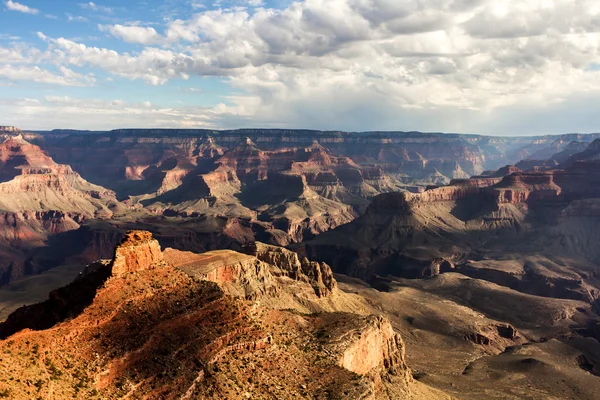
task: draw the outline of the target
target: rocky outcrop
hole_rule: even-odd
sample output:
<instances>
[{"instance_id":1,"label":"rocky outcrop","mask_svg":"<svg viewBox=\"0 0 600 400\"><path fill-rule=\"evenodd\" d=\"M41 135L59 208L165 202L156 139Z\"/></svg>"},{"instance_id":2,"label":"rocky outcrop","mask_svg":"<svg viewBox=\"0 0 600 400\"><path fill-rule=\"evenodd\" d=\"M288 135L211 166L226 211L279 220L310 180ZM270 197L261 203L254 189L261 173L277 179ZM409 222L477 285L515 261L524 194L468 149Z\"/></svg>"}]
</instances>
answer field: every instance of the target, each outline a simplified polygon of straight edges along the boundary
<instances>
[{"instance_id":1,"label":"rocky outcrop","mask_svg":"<svg viewBox=\"0 0 600 400\"><path fill-rule=\"evenodd\" d=\"M162 262L163 260L161 249L158 241L153 238L151 232L141 231L128 231L120 244L116 247L113 259L111 265L113 276L118 276L132 272L142 271L150 268Z\"/></svg>"},{"instance_id":2,"label":"rocky outcrop","mask_svg":"<svg viewBox=\"0 0 600 400\"><path fill-rule=\"evenodd\" d=\"M497 346L500 348L504 348L503 343L506 340L517 342L520 336L516 328L509 324L500 323L483 327L480 331L466 333L464 336L465 340L470 341L478 345L485 346Z\"/></svg>"},{"instance_id":3,"label":"rocky outcrop","mask_svg":"<svg viewBox=\"0 0 600 400\"><path fill-rule=\"evenodd\" d=\"M268 296L279 296L293 285L292 280L301 283L310 289L312 293L304 293L297 287L297 293L290 292L286 294L295 296L301 294L303 298L317 300L330 296L338 287L331 270L325 263L311 262L306 259L299 260L297 254L285 249L260 243L254 243L244 247L245 254L227 250L220 250L197 254L170 249L165 250L164 257L167 262L196 278L216 283L229 295L250 300L254 300ZM281 279L288 279L284 283Z\"/></svg>"},{"instance_id":4,"label":"rocky outcrop","mask_svg":"<svg viewBox=\"0 0 600 400\"><path fill-rule=\"evenodd\" d=\"M390 213L410 213L413 207L417 208L423 205L431 204L437 202L453 202L462 200L471 196L481 194L480 185L476 184L472 185L462 184L460 181L459 184L431 189L421 193L400 192L383 194L376 197L366 211L367 214Z\"/></svg>"},{"instance_id":5,"label":"rocky outcrop","mask_svg":"<svg viewBox=\"0 0 600 400\"><path fill-rule=\"evenodd\" d=\"M309 282L314 289L317 297L324 297L330 294L336 289L337 285L330 267L324 263L310 261L305 257L300 260L297 254L284 248L280 247L272 246L257 242L245 246L244 250L245 252L268 264L276 266L289 277L295 280L301 280Z\"/></svg>"},{"instance_id":6,"label":"rocky outcrop","mask_svg":"<svg viewBox=\"0 0 600 400\"><path fill-rule=\"evenodd\" d=\"M172 249L166 249L164 253L165 261L197 279L213 282L220 286L228 295L249 300L256 300L265 296L276 296L280 289L276 282L271 266L253 257L232 251L224 250L213 251L201 254L196 254L189 252L183 252Z\"/></svg>"},{"instance_id":7,"label":"rocky outcrop","mask_svg":"<svg viewBox=\"0 0 600 400\"><path fill-rule=\"evenodd\" d=\"M339 365L359 375L366 375L383 370L394 375L400 375L408 382L412 381L411 373L405 362L405 347L402 338L395 333L389 321L381 317L372 316L364 319L363 325L347 333L343 342L334 345L340 353Z\"/></svg>"},{"instance_id":8,"label":"rocky outcrop","mask_svg":"<svg viewBox=\"0 0 600 400\"><path fill-rule=\"evenodd\" d=\"M329 396L351 398L395 398L406 395L417 397L427 393L431 399L442 398L441 394L413 382L404 358L404 345L387 320L380 317L363 317L355 314L323 312L316 314L289 312L294 306L285 295L276 307L271 307L267 293L254 298L226 295L232 283L247 284L247 279L269 279L270 271L290 271L285 262L298 262L290 254L263 248L259 252L263 257L280 261L281 267L267 264L253 256L231 252L214 252L197 255L166 250L164 258L180 265L176 269L158 255L156 244L148 232L130 231L117 247L112 262L92 265L72 284L53 293L49 301L18 310L0 325L0 336L11 340L0 340L3 361L12 367L4 375L10 386L0 381L0 390L7 390L13 399L27 398L33 377L52 376L49 380L37 379L36 391L42 398L69 397L75 386L81 395L121 398L133 393L149 398L161 398L166 393L183 398L239 398L240 393L251 393L258 397L270 397L276 389L279 399L318 398L325 393ZM287 278L290 292L304 290L302 282ZM30 361L43 356L43 363ZM190 269L195 262L195 275Z\"/></svg>"}]
</instances>

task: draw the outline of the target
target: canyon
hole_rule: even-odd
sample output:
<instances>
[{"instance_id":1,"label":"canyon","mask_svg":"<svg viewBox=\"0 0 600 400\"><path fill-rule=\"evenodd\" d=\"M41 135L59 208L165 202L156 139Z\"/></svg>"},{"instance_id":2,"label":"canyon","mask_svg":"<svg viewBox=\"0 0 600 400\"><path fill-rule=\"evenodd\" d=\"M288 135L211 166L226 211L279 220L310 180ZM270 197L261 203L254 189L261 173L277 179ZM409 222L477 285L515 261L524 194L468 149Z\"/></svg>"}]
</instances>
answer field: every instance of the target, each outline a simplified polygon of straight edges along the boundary
<instances>
[{"instance_id":1,"label":"canyon","mask_svg":"<svg viewBox=\"0 0 600 400\"><path fill-rule=\"evenodd\" d=\"M300 262L294 254L285 250L261 246L253 250L262 258L280 261L275 266L250 255L216 252L190 256L169 248L162 254L158 242L146 231L129 231L117 247L112 261L88 266L83 275L68 286L53 292L46 302L20 309L0 325L0 336L11 340L0 342L1 366L0 390L15 399L37 396L44 398L119 398L124 397L147 398L240 398L251 392L258 397L295 398L326 398L334 394L355 398L386 398L390 397L444 399L446 395L414 380L406 363L402 338L394 332L389 321L381 317L357 314L354 296L338 291L331 275L325 291L308 290L298 295L295 281L319 288L323 283L321 274L328 266ZM285 309L277 307L277 299L298 296L298 313L289 311L293 302L285 302ZM318 315L301 311L306 301L310 301ZM274 299L270 305L262 304L263 299ZM255 289L249 297L248 284ZM171 261L186 268L176 268ZM245 300L254 298L254 305ZM280 367L285 359L286 369Z\"/></svg>"},{"instance_id":2,"label":"canyon","mask_svg":"<svg viewBox=\"0 0 600 400\"><path fill-rule=\"evenodd\" d=\"M600 215L600 140L597 134L526 137L508 137L408 132L338 132L250 129L230 131L196 130L145 130L24 132L16 128L0 127L0 322L0 392L15 398L326 398L594 399L600 387L600 292L598 219Z\"/></svg>"}]
</instances>

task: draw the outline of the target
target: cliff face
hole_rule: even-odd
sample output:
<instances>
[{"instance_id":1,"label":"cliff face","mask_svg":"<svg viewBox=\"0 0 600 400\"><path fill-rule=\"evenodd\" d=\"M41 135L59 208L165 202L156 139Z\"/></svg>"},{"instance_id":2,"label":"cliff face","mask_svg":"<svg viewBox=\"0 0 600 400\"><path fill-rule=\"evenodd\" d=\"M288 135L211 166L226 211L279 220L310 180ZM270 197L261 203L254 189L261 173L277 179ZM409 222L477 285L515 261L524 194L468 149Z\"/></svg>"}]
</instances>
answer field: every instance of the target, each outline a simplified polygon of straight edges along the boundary
<instances>
[{"instance_id":1,"label":"cliff face","mask_svg":"<svg viewBox=\"0 0 600 400\"><path fill-rule=\"evenodd\" d=\"M429 189L422 193L390 193L377 196L363 215L351 223L295 247L300 254L332 264L334 271L368 279L376 275L384 276L388 274L406 278L421 278L451 272L457 272L479 279L483 279L530 294L593 302L600 295L595 288L596 274L591 266L600 259L597 250L597 229L593 227L598 222L594 204L600 196L600 163L578 161L565 169L539 172L515 172L502 178L481 177L455 181L449 186ZM515 265L511 258L522 260Z\"/></svg>"},{"instance_id":2,"label":"cliff face","mask_svg":"<svg viewBox=\"0 0 600 400\"><path fill-rule=\"evenodd\" d=\"M4 258L0 263L0 285L29 273L41 272L39 263L27 261L32 249L42 246L49 237L77 229L88 220L96 218L109 218L121 207L116 200L114 192L86 181L69 166L57 164L38 147L25 140L22 135L10 137L0 144L0 246L18 250L10 257Z\"/></svg>"},{"instance_id":3,"label":"cliff face","mask_svg":"<svg viewBox=\"0 0 600 400\"><path fill-rule=\"evenodd\" d=\"M120 197L135 194L140 185L127 184L128 180L150 180L150 176L143 177L143 171L157 167L162 171L174 169L166 161L175 159L178 170L189 171L185 166L208 166L202 160L215 160L229 150L220 163L234 170L240 179L266 179L272 171L291 170L305 175L309 183L317 193L336 195L330 184L337 187L340 180L347 191L346 196L356 195L360 198L369 198L383 190L373 191L379 187L398 188L399 183L426 182L436 184L448 183L452 179L467 177L516 159L515 149L531 140L414 133L362 133L268 130L213 131L203 130L120 130L116 131L80 134L72 131L44 133L40 144L61 162L71 165L87 179L118 190ZM147 193L154 192L161 185L159 173L146 187ZM87 155L85 149L91 147L96 149L93 155Z\"/></svg>"},{"instance_id":4,"label":"cliff face","mask_svg":"<svg viewBox=\"0 0 600 400\"><path fill-rule=\"evenodd\" d=\"M37 139L59 162L71 165L88 180L113 188L110 184L126 182L126 170L137 170L159 165L169 158L175 157L181 163L217 158L226 149L232 150L245 138L264 151L280 151L285 149L314 147L316 141L337 156L345 157L362 166L383 165L387 174L395 178L432 184L448 184L451 179L459 179L518 162L526 158L545 160L562 151L573 141L590 142L599 135L568 135L533 137L495 137L467 135L409 132L366 132L360 133L282 130L247 129L234 131L148 129L136 130L122 129L108 132L88 132L64 131L42 132ZM289 165L290 152L277 154L279 165ZM267 166L257 155L248 158L248 164ZM86 149L92 147L97 150L91 155L87 154ZM126 197L127 189L119 194Z\"/></svg>"},{"instance_id":5,"label":"cliff face","mask_svg":"<svg viewBox=\"0 0 600 400\"><path fill-rule=\"evenodd\" d=\"M281 245L307 241L327 231L350 222L365 211L372 199L380 194L408 189L419 191L427 184L437 185L452 182L453 192L472 190L466 188L492 186L500 176L482 177L465 185L461 181L472 175L519 158L519 148L526 145L546 146L552 138L494 138L474 136L410 133L361 133L267 130L214 131L206 130L121 130L109 132L58 131L35 134L32 138L63 165L54 164L53 169L59 175L41 178L49 162L29 163L37 167L19 171L15 189L43 192L73 185L83 177L95 183L107 186L132 210L139 211L137 218L156 223L152 217L181 218L199 218L204 216L226 220L227 234L219 224L209 224L201 228L242 243L255 240ZM114 210L100 205L94 210L79 202L77 209L86 208L85 221L93 217L109 217ZM77 184L77 189L101 200L115 195L111 191L85 188L83 184ZM520 192L496 193L506 204L526 200ZM444 190L428 191L426 196L439 196L440 201L456 195ZM73 206L63 210L54 205L48 208L73 213ZM35 181L21 176L35 174ZM9 174L15 174L15 168L7 168Z\"/></svg>"},{"instance_id":6,"label":"cliff face","mask_svg":"<svg viewBox=\"0 0 600 400\"><path fill-rule=\"evenodd\" d=\"M337 287L331 268L327 264L313 261L312 262L305 258L299 259L298 254L281 247L267 245L257 242L248 245L244 249L245 252L268 264L275 265L279 268L289 277L296 280L301 280L309 282L313 287L318 297L324 297L332 293Z\"/></svg>"},{"instance_id":7,"label":"cliff face","mask_svg":"<svg viewBox=\"0 0 600 400\"><path fill-rule=\"evenodd\" d=\"M153 238L150 232L138 231L128 231L120 244L116 247L114 256L111 264L113 276L119 276L127 273L145 270L161 263L162 259L162 253L158 241Z\"/></svg>"},{"instance_id":8,"label":"cliff face","mask_svg":"<svg viewBox=\"0 0 600 400\"><path fill-rule=\"evenodd\" d=\"M396 398L396 394L418 397L427 394L431 399L442 398L441 393L414 383L404 360L403 343L388 321L380 317L366 317L353 314L324 312L314 315L289 312L283 304L271 309L266 300L271 297L286 299L284 292L302 282L288 278L291 286L278 292L264 293L250 302L223 294L232 283L247 284L246 278L268 278L259 271L264 265L279 283L282 278L275 276L275 271L290 271L297 267L297 257L258 244L257 253L279 264L267 264L252 256L241 254L209 253L200 255L166 252L163 260L149 232L129 232L117 247L112 262L92 265L72 284L55 292L47 302L17 310L0 327L0 349L3 353L3 365L11 365L3 373L0 389L15 399L29 398L30 388L27 383L33 378L51 374L51 379L38 379L36 391L42 397L62 398L74 395L81 398L96 396L115 398L130 396L158 399L166 396L218 398L238 398L246 392L258 397L299 398L317 398L325 393L351 399L374 398ZM169 265L169 259L179 264L179 269ZM31 364L32 358L42 357L42 361ZM277 388L268 383L277 382Z\"/></svg>"},{"instance_id":9,"label":"cliff face","mask_svg":"<svg viewBox=\"0 0 600 400\"><path fill-rule=\"evenodd\" d=\"M349 334L343 346L339 362L340 366L360 375L366 375L375 371L382 369L392 374L401 376L408 382L412 381L411 372L405 363L405 347L402 338L395 333L389 321L383 318L370 316L364 319L364 325Z\"/></svg>"}]
</instances>

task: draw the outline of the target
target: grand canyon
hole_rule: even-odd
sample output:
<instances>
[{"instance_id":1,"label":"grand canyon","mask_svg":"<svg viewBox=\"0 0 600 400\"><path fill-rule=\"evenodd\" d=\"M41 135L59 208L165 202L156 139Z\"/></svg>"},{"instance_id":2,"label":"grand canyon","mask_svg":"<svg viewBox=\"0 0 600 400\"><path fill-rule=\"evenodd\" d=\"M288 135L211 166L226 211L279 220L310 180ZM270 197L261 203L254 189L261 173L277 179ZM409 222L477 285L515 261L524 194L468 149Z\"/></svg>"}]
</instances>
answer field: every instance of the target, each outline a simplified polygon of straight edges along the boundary
<instances>
[{"instance_id":1,"label":"grand canyon","mask_svg":"<svg viewBox=\"0 0 600 400\"><path fill-rule=\"evenodd\" d=\"M262 129L219 130L125 129L106 131L34 131L5 126L0 133L0 397L19 399L55 398L234 399L596 399L600 387L600 134L575 134L516 137L409 132L356 132Z\"/></svg>"}]
</instances>

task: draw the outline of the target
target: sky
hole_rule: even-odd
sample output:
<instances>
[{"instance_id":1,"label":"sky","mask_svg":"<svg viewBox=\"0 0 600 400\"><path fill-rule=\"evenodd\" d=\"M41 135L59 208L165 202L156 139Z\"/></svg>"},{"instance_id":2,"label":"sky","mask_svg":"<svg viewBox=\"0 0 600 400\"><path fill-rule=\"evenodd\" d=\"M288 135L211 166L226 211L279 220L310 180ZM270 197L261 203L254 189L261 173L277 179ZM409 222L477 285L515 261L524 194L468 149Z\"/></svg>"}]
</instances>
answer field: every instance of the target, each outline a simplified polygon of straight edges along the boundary
<instances>
[{"instance_id":1,"label":"sky","mask_svg":"<svg viewBox=\"0 0 600 400\"><path fill-rule=\"evenodd\" d=\"M600 2L596 0L275 0L98 0L94 2L58 0L0 0L0 125L13 125L25 129L206 128L210 129L251 128L294 128L357 131L384 130L457 132L502 135L521 135L600 131Z\"/></svg>"}]
</instances>

